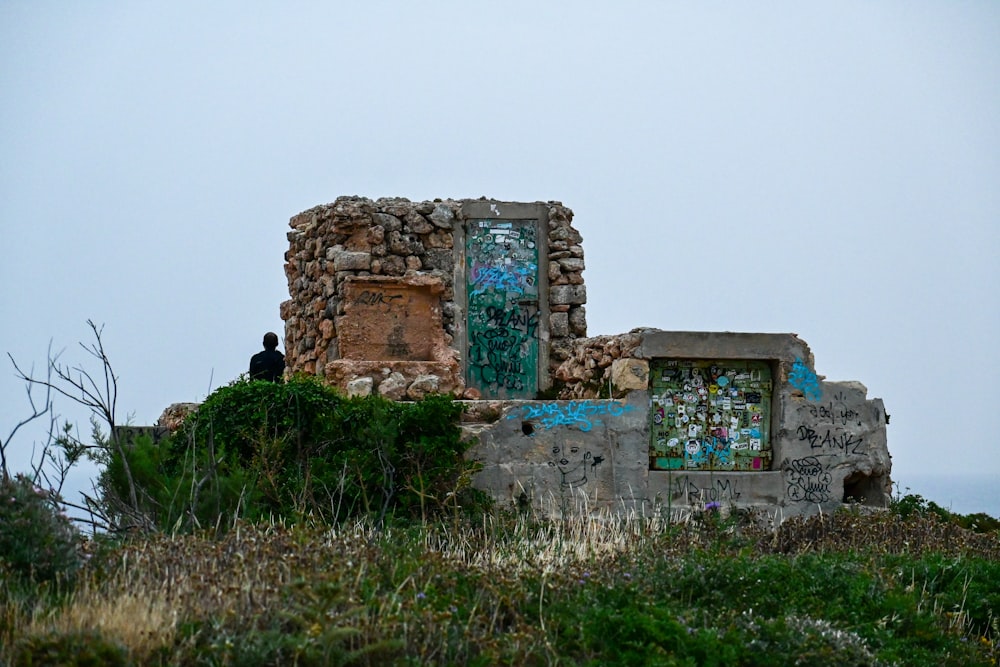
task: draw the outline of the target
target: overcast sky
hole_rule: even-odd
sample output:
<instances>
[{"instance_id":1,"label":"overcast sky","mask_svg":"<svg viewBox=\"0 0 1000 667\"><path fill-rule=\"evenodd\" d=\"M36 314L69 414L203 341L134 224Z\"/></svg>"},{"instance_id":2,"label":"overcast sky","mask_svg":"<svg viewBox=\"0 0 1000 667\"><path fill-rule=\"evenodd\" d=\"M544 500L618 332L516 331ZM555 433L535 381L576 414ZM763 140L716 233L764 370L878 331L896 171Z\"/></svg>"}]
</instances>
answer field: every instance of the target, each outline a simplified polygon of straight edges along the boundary
<instances>
[{"instance_id":1,"label":"overcast sky","mask_svg":"<svg viewBox=\"0 0 1000 667\"><path fill-rule=\"evenodd\" d=\"M593 336L648 326L671 330L795 332L810 344L821 376L862 382L888 406L895 479L932 471L1000 473L997 439L998 398L988 386L1000 376L1000 8L997 2L392 2L59 2L4 0L0 5L0 218L3 244L0 348L24 364L44 365L49 339L69 363L88 361L76 342L88 341L87 318L104 325L104 340L120 382L119 412L148 425L172 402L195 401L244 372L265 330L283 331L278 304L289 297L283 267L289 217L342 195L559 200L574 210L586 251L589 331ZM10 364L0 366L0 438L29 410ZM16 440L15 463L28 457L33 437ZM64 402L56 409L80 419Z\"/></svg>"}]
</instances>

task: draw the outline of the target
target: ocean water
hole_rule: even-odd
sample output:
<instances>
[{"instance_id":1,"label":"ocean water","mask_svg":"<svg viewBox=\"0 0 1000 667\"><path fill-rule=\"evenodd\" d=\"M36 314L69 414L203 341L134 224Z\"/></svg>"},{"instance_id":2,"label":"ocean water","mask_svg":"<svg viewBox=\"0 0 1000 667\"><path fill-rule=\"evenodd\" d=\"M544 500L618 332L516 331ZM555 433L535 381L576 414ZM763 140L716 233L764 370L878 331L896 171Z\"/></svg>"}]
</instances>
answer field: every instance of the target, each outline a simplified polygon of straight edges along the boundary
<instances>
[{"instance_id":1,"label":"ocean water","mask_svg":"<svg viewBox=\"0 0 1000 667\"><path fill-rule=\"evenodd\" d=\"M950 511L962 514L981 513L1000 518L1000 474L970 473L938 473L898 474L892 474L894 484L893 495L920 495L927 500L932 501Z\"/></svg>"}]
</instances>

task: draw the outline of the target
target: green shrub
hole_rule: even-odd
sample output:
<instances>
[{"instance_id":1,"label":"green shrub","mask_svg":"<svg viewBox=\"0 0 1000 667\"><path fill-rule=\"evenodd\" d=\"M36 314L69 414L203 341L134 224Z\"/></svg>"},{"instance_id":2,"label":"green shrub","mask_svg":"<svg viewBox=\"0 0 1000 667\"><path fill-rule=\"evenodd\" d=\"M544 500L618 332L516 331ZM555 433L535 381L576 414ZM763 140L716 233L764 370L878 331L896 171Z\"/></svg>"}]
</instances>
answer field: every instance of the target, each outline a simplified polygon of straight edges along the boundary
<instances>
[{"instance_id":1,"label":"green shrub","mask_svg":"<svg viewBox=\"0 0 1000 667\"><path fill-rule=\"evenodd\" d=\"M1000 531L1000 519L981 512L967 515L952 512L932 501L926 499L918 494L904 494L893 498L890 505L890 509L901 518L905 519L915 516L924 517L935 516L943 521L952 523L968 530L979 533L995 533Z\"/></svg>"},{"instance_id":2,"label":"green shrub","mask_svg":"<svg viewBox=\"0 0 1000 667\"><path fill-rule=\"evenodd\" d=\"M945 521L950 520L951 516L950 512L944 508L918 494L907 494L892 499L890 509L901 517L905 519L915 515L922 516L934 515Z\"/></svg>"},{"instance_id":3,"label":"green shrub","mask_svg":"<svg viewBox=\"0 0 1000 667\"><path fill-rule=\"evenodd\" d=\"M462 442L458 421L463 406L447 396L430 396L416 403L396 403L380 397L346 398L314 378L296 377L284 383L239 380L212 393L165 446L140 439L126 452L142 510L162 529L228 527L237 518L252 520L308 518L333 522L371 512L383 517L387 513L426 518L443 512L476 511L486 506L486 497L470 488L471 477L477 466L463 457L469 444ZM121 502L129 496L122 460L113 454L102 484Z\"/></svg>"},{"instance_id":4,"label":"green shrub","mask_svg":"<svg viewBox=\"0 0 1000 667\"><path fill-rule=\"evenodd\" d=\"M81 563L77 548L79 535L68 518L61 512L56 495L37 487L27 478L21 475L11 478L0 478L0 571L6 570L22 581L35 583L56 582L72 583Z\"/></svg>"},{"instance_id":5,"label":"green shrub","mask_svg":"<svg viewBox=\"0 0 1000 667\"><path fill-rule=\"evenodd\" d=\"M981 512L965 515L955 515L955 520L960 526L966 529L981 533L995 533L1000 531L1000 519Z\"/></svg>"}]
</instances>

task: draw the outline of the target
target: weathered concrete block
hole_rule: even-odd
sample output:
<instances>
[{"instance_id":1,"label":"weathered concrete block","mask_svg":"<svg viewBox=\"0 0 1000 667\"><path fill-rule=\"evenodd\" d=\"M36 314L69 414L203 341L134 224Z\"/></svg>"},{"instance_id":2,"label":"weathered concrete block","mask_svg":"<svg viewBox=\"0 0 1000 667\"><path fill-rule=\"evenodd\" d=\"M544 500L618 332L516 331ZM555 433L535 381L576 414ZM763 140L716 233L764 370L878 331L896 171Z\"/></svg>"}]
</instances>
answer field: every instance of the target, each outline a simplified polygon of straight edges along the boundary
<instances>
[{"instance_id":1,"label":"weathered concrete block","mask_svg":"<svg viewBox=\"0 0 1000 667\"><path fill-rule=\"evenodd\" d=\"M586 285L561 285L550 288L550 303L555 304L582 304L586 303Z\"/></svg>"},{"instance_id":2,"label":"weathered concrete block","mask_svg":"<svg viewBox=\"0 0 1000 667\"><path fill-rule=\"evenodd\" d=\"M550 316L550 336L564 337L569 335L569 316L567 312L553 312Z\"/></svg>"},{"instance_id":3,"label":"weathered concrete block","mask_svg":"<svg viewBox=\"0 0 1000 667\"><path fill-rule=\"evenodd\" d=\"M585 307L579 306L569 310L569 322L572 333L578 336L586 336L587 331L586 312Z\"/></svg>"},{"instance_id":4,"label":"weathered concrete block","mask_svg":"<svg viewBox=\"0 0 1000 667\"><path fill-rule=\"evenodd\" d=\"M346 271L369 270L371 266L371 255L366 252L341 251L333 254L332 260L336 271Z\"/></svg>"},{"instance_id":5,"label":"weathered concrete block","mask_svg":"<svg viewBox=\"0 0 1000 667\"><path fill-rule=\"evenodd\" d=\"M443 346L443 331L441 327L440 296L443 286L440 280L424 275L395 280L382 277L347 277L342 287L345 304L345 313L337 323L337 330L341 339L340 350L345 358L365 361L392 360L424 361L433 359L433 349Z\"/></svg>"},{"instance_id":6,"label":"weathered concrete block","mask_svg":"<svg viewBox=\"0 0 1000 667\"><path fill-rule=\"evenodd\" d=\"M566 257L568 258L559 259L558 263L563 272L569 273L572 272L582 272L585 268L585 262L582 258Z\"/></svg>"}]
</instances>

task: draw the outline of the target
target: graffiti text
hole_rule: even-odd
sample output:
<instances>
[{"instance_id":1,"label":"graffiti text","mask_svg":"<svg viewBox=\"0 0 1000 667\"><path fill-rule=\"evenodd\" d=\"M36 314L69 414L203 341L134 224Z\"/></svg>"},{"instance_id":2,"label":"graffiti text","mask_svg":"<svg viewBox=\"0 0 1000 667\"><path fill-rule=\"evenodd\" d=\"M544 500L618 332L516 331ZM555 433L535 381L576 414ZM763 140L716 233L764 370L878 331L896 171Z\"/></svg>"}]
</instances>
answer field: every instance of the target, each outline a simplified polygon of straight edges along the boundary
<instances>
[{"instance_id":1,"label":"graffiti text","mask_svg":"<svg viewBox=\"0 0 1000 667\"><path fill-rule=\"evenodd\" d=\"M735 480L727 479L719 479L705 480L700 487L697 478L693 479L688 475L673 479L671 493L673 497L683 496L687 498L689 503L692 499L696 502L719 502L730 501L734 502L740 498L741 493Z\"/></svg>"},{"instance_id":2,"label":"graffiti text","mask_svg":"<svg viewBox=\"0 0 1000 667\"><path fill-rule=\"evenodd\" d=\"M512 414L507 419L521 418L531 420L537 419L547 430L559 426L575 426L581 431L588 432L595 426L603 422L597 415L619 416L634 409L631 405L614 401L586 401L570 401L564 404L558 402L525 404L521 406L522 415Z\"/></svg>"},{"instance_id":3,"label":"graffiti text","mask_svg":"<svg viewBox=\"0 0 1000 667\"><path fill-rule=\"evenodd\" d=\"M830 448L840 450L847 454L862 454L863 439L853 434L842 432L836 432L828 427L825 432L821 433L808 426L800 425L797 430L799 441L808 441L812 449Z\"/></svg>"},{"instance_id":4,"label":"graffiti text","mask_svg":"<svg viewBox=\"0 0 1000 667\"><path fill-rule=\"evenodd\" d=\"M788 483L787 494L790 500L818 503L830 501L830 491L829 487L832 481L832 476L819 461L817 457L810 456L791 461L787 475Z\"/></svg>"}]
</instances>

